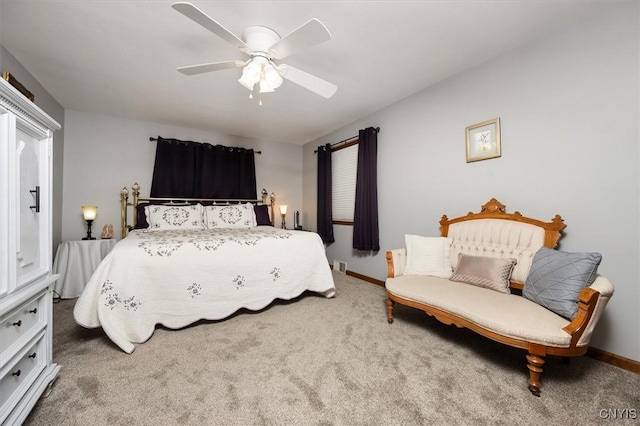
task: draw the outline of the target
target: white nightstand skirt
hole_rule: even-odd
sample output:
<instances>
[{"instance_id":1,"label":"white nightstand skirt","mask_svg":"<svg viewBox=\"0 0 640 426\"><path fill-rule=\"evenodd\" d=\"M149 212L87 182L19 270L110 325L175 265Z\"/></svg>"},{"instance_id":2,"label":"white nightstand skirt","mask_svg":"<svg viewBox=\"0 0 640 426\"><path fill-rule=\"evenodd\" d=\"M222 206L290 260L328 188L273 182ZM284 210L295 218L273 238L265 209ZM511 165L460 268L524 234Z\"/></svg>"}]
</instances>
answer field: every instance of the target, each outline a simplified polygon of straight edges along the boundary
<instances>
[{"instance_id":1,"label":"white nightstand skirt","mask_svg":"<svg viewBox=\"0 0 640 426\"><path fill-rule=\"evenodd\" d=\"M61 242L58 247L57 252L53 266L53 273L61 275L54 285L55 296L64 299L76 298L80 296L86 284L101 261L111 250L116 245L116 240L112 239L106 240L98 239L94 240L70 241Z\"/></svg>"}]
</instances>

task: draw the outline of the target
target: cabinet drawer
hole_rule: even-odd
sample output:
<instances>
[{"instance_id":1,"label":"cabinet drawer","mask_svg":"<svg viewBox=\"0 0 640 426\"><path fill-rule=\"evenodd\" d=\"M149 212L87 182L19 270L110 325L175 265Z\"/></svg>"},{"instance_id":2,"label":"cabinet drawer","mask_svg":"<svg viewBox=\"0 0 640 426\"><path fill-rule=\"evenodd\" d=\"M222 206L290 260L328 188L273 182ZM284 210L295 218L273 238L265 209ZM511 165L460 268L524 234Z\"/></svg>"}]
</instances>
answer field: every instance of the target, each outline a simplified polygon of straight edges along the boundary
<instances>
[{"instance_id":1,"label":"cabinet drawer","mask_svg":"<svg viewBox=\"0 0 640 426\"><path fill-rule=\"evenodd\" d=\"M29 301L1 318L0 319L0 342L2 342L2 348L0 352L0 359L3 365L6 361L11 356L21 347L26 343L21 339L28 339L36 334L38 331L46 326L46 305L45 305L47 293L45 292L36 298Z\"/></svg>"},{"instance_id":2,"label":"cabinet drawer","mask_svg":"<svg viewBox=\"0 0 640 426\"><path fill-rule=\"evenodd\" d=\"M46 342L45 333L42 331L37 339L26 351L22 351L13 359L9 361L6 368L1 369L3 375L0 379L0 414L0 422L2 422L18 402L22 396L35 381L46 366Z\"/></svg>"}]
</instances>

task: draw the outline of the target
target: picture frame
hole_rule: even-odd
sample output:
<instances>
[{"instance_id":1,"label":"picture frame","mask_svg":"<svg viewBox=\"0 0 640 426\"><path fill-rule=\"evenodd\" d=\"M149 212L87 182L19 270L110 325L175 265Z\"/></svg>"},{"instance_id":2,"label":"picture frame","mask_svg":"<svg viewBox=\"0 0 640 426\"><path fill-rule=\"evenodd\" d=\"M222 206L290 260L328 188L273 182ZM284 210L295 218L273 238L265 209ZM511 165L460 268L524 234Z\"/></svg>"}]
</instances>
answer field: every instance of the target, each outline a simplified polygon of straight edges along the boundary
<instances>
[{"instance_id":1,"label":"picture frame","mask_svg":"<svg viewBox=\"0 0 640 426\"><path fill-rule=\"evenodd\" d=\"M466 163L489 159L501 157L500 123L500 119L496 118L466 127Z\"/></svg>"},{"instance_id":2,"label":"picture frame","mask_svg":"<svg viewBox=\"0 0 640 426\"><path fill-rule=\"evenodd\" d=\"M4 71L2 73L2 78L8 82L12 86L15 88L32 102L35 102L35 95L31 92L23 85L18 81L15 78L11 73Z\"/></svg>"}]
</instances>

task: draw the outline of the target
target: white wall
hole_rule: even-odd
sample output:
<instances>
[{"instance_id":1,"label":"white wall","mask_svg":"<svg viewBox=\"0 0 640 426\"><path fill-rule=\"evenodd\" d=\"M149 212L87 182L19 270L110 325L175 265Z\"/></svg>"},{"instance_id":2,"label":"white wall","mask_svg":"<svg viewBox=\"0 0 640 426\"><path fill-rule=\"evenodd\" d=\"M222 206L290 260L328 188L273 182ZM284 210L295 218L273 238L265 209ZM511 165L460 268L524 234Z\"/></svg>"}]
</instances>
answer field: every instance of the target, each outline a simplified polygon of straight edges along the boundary
<instances>
[{"instance_id":1,"label":"white wall","mask_svg":"<svg viewBox=\"0 0 640 426\"><path fill-rule=\"evenodd\" d=\"M99 238L103 225L109 223L114 224L114 236L120 239L120 190L125 186L129 188L135 181L141 185L141 196L148 196L151 184L156 144L149 141L149 137L161 137L251 148L262 151L262 155L256 155L256 177L258 194L263 188L276 193L276 206L288 203L290 211L302 208L302 146L262 141L149 122L136 121L110 116L65 110L66 136L64 151L64 199L62 207L62 240L76 240L86 236L86 224L82 217L81 206L86 204L99 206L98 215L92 227L93 235ZM287 214L288 223L293 224L292 214ZM280 223L279 213L276 217L276 224Z\"/></svg>"},{"instance_id":2,"label":"white wall","mask_svg":"<svg viewBox=\"0 0 640 426\"><path fill-rule=\"evenodd\" d=\"M439 235L439 218L445 213L452 218L478 209L493 196L504 203L510 212L517 210L528 216L549 220L558 212L568 224L560 248L569 251L598 251L604 255L599 272L610 278L617 289L593 337L592 346L640 361L639 182L639 12L638 1L620 6L609 14L577 23L465 72L306 145L303 154L304 216L314 230L316 221L316 160L313 150L319 145L344 139L369 126L380 126L378 162L381 252L372 255L355 253L351 248L352 227L335 226L336 242L327 247L328 258L346 260L350 270L382 280L386 277L385 250L404 246L404 234ZM501 117L502 158L466 164L465 159L465 126Z\"/></svg>"},{"instance_id":3,"label":"white wall","mask_svg":"<svg viewBox=\"0 0 640 426\"><path fill-rule=\"evenodd\" d=\"M40 84L12 54L0 45L0 70L9 72L31 92L35 95L35 104L60 124L62 128L54 133L53 138L53 152L52 161L53 165L52 178L52 250L54 256L55 250L61 239L62 218L61 214L62 206L63 180L63 158L65 127L64 116L64 109Z\"/></svg>"}]
</instances>

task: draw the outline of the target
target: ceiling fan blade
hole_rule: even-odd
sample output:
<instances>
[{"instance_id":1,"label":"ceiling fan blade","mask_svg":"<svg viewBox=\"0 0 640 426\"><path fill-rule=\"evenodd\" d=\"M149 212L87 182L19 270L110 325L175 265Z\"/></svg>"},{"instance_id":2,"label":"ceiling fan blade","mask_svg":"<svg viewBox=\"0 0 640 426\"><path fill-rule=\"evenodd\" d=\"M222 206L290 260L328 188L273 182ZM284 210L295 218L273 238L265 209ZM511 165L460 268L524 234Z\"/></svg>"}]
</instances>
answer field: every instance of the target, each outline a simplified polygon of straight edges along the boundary
<instances>
[{"instance_id":1,"label":"ceiling fan blade","mask_svg":"<svg viewBox=\"0 0 640 426\"><path fill-rule=\"evenodd\" d=\"M283 78L293 82L315 93L328 99L334 95L337 89L337 86L310 74L285 64L280 64L278 68Z\"/></svg>"},{"instance_id":2,"label":"ceiling fan blade","mask_svg":"<svg viewBox=\"0 0 640 426\"><path fill-rule=\"evenodd\" d=\"M215 34L223 39L235 47L246 53L251 53L251 48L238 37L210 17L198 8L190 3L184 2L178 2L171 5L174 9Z\"/></svg>"},{"instance_id":3,"label":"ceiling fan blade","mask_svg":"<svg viewBox=\"0 0 640 426\"><path fill-rule=\"evenodd\" d=\"M278 41L269 48L271 57L277 59L281 59L299 51L304 50L318 44L322 43L331 39L331 35L326 27L318 19L313 18L302 25Z\"/></svg>"},{"instance_id":4,"label":"ceiling fan blade","mask_svg":"<svg viewBox=\"0 0 640 426\"><path fill-rule=\"evenodd\" d=\"M232 68L239 68L244 66L245 62L238 60L231 61L217 62L196 65L180 67L176 69L183 74L188 75L192 75L215 71Z\"/></svg>"}]
</instances>

